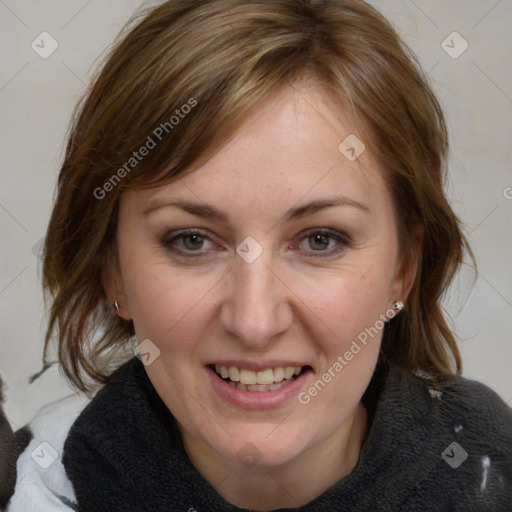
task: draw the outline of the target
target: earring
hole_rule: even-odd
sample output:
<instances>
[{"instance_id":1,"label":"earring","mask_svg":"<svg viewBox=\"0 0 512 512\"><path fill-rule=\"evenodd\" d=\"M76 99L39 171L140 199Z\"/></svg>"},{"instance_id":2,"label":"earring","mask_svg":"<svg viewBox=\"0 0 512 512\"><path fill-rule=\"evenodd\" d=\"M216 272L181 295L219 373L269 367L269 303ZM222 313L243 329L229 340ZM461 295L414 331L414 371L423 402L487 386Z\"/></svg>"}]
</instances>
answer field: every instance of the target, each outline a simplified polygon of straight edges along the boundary
<instances>
[{"instance_id":1,"label":"earring","mask_svg":"<svg viewBox=\"0 0 512 512\"><path fill-rule=\"evenodd\" d=\"M398 313L404 308L404 304L401 300L397 300L393 305L393 310L397 313Z\"/></svg>"},{"instance_id":2,"label":"earring","mask_svg":"<svg viewBox=\"0 0 512 512\"><path fill-rule=\"evenodd\" d=\"M118 301L116 298L115 301L113 305L113 307L115 311L116 315L119 311L120 309L118 302Z\"/></svg>"}]
</instances>

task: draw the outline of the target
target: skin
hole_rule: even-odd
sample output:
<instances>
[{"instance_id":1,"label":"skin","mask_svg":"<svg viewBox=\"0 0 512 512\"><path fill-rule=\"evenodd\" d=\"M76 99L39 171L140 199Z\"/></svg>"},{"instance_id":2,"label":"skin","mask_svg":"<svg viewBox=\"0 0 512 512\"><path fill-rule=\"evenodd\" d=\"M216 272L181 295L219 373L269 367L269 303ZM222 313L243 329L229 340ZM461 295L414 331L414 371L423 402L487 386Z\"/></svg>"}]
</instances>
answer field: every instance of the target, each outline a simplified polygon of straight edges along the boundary
<instances>
[{"instance_id":1,"label":"skin","mask_svg":"<svg viewBox=\"0 0 512 512\"><path fill-rule=\"evenodd\" d=\"M202 166L178 180L155 189L125 192L121 199L118 234L118 260L105 277L105 288L110 300L118 299L120 317L133 320L138 341L150 339L162 352L145 370L160 396L177 419L188 456L205 479L229 501L241 507L262 510L305 505L351 471L357 463L367 426L366 411L359 401L372 377L381 344L380 332L305 406L294 397L275 409L248 410L226 403L213 389L204 365L222 359L263 361L272 359L299 360L313 369L302 389L306 390L346 352L357 335L375 323L400 298L404 303L414 280L417 259L402 260L399 253L393 204L377 161L373 158L370 140L365 140L366 150L352 163L337 148L350 133L361 133L348 111L320 85L305 82L282 88L251 113L230 141ZM326 208L290 222L283 217L287 210L311 201L342 196L365 206L344 205ZM160 206L174 199L211 204L228 216L227 222L198 217L175 206ZM263 247L263 254L249 264L235 252L238 245L250 235ZM253 466L244 465L236 455L249 442L261 459ZM180 229L205 229L206 238L177 238L167 247L163 241L173 238ZM321 241L314 236L317 229L328 229L334 235Z\"/></svg>"}]
</instances>

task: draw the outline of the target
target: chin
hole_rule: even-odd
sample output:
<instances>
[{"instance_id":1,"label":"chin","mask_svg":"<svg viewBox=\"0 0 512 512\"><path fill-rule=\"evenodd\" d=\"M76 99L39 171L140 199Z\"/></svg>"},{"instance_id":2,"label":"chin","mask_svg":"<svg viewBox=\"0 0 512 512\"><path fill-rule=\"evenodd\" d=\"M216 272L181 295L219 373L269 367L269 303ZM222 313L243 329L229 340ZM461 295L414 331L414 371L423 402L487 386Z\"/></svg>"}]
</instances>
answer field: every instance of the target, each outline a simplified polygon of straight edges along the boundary
<instances>
[{"instance_id":1,"label":"chin","mask_svg":"<svg viewBox=\"0 0 512 512\"><path fill-rule=\"evenodd\" d=\"M299 433L285 428L280 433L278 425L269 425L264 427L260 425L242 427L234 436L223 435L223 440L214 442L207 441L223 458L234 463L240 463L250 467L257 465L261 467L275 467L286 463L294 459L307 449L307 444L305 440L300 438Z\"/></svg>"}]
</instances>

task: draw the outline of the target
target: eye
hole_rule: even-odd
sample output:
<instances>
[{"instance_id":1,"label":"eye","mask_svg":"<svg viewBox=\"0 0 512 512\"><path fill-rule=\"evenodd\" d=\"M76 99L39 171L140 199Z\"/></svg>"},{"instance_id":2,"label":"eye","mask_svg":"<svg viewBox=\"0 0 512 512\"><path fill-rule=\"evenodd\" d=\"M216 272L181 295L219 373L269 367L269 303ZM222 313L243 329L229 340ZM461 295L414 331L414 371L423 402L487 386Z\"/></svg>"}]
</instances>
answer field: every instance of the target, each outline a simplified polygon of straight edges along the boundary
<instances>
[{"instance_id":1,"label":"eye","mask_svg":"<svg viewBox=\"0 0 512 512\"><path fill-rule=\"evenodd\" d=\"M217 246L208 236L206 231L197 229L191 229L168 233L164 236L161 243L168 250L176 255L191 258L204 256L212 252ZM298 246L301 252L306 253L306 257L327 257L332 256L344 250L349 243L350 239L347 235L336 231L325 229L315 229L308 232L301 238ZM305 243L308 247L304 247Z\"/></svg>"},{"instance_id":2,"label":"eye","mask_svg":"<svg viewBox=\"0 0 512 512\"><path fill-rule=\"evenodd\" d=\"M309 253L308 256L313 257L328 257L343 251L349 243L349 237L342 233L335 231L323 229L317 229L308 232L301 240L303 241L299 244L299 248ZM303 247L304 242L307 242L309 249Z\"/></svg>"},{"instance_id":3,"label":"eye","mask_svg":"<svg viewBox=\"0 0 512 512\"><path fill-rule=\"evenodd\" d=\"M166 235L162 240L162 245L175 254L182 255L188 257L197 257L211 251L204 250L207 243L214 244L203 230L184 230L186 231L173 232Z\"/></svg>"}]
</instances>

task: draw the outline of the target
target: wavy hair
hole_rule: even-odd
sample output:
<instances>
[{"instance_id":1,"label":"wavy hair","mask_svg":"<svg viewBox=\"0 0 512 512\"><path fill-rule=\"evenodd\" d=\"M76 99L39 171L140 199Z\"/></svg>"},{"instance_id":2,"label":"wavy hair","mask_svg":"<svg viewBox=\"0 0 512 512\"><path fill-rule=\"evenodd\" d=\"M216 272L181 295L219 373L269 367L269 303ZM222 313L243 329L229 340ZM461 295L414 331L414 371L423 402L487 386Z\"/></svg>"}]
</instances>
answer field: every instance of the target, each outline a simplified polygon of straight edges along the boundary
<instances>
[{"instance_id":1,"label":"wavy hair","mask_svg":"<svg viewBox=\"0 0 512 512\"><path fill-rule=\"evenodd\" d=\"M417 60L389 23L377 10L360 0L171 0L136 15L120 35L93 79L92 85L74 112L45 243L43 262L43 286L50 304L44 354L46 358L51 339L56 338L59 361L67 377L78 389L88 390L93 382L106 383L115 348L124 346L134 335L133 324L113 314L102 284L102 274L115 249L119 199L125 189L151 187L176 179L218 148L233 133L250 110L279 86L311 77L336 94L369 128L374 153L381 162L394 205L402 254L406 258L412 246L413 230L421 225L424 235L417 275L404 311L385 327L381 350L412 372L420 370L440 380L461 373L461 360L456 341L443 313L441 299L463 259L465 249L472 253L444 193L448 144L443 112ZM158 127L166 133L145 157L135 162L134 152L145 145ZM193 109L176 123L171 119L193 105Z\"/></svg>"}]
</instances>

